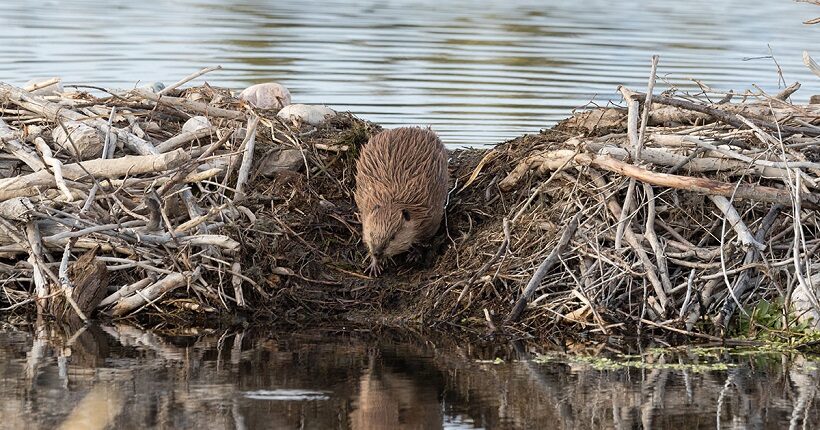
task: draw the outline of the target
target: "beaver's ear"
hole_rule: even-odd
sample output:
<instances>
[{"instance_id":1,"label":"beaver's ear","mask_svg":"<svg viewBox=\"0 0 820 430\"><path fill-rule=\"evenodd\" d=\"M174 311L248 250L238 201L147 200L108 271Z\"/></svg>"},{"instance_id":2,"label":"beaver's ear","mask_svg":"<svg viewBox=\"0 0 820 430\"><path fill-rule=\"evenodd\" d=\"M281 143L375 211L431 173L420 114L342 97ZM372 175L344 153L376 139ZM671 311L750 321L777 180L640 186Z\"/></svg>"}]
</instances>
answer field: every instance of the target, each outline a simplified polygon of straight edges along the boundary
<instances>
[{"instance_id":1,"label":"beaver's ear","mask_svg":"<svg viewBox=\"0 0 820 430\"><path fill-rule=\"evenodd\" d=\"M403 218L405 221L409 221L410 219L410 212L406 209L402 209L402 214Z\"/></svg>"}]
</instances>

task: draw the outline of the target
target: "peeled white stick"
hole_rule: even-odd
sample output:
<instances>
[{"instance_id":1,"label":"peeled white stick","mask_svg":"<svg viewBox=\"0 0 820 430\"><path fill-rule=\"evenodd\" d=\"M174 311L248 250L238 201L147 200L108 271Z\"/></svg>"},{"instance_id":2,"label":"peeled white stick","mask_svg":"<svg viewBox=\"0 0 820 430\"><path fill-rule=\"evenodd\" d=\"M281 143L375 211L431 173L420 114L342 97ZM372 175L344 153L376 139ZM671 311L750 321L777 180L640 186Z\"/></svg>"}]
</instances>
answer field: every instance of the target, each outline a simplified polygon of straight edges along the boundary
<instances>
[{"instance_id":1,"label":"peeled white stick","mask_svg":"<svg viewBox=\"0 0 820 430\"><path fill-rule=\"evenodd\" d=\"M232 285L234 289L235 297L238 307L245 307L246 305L242 289L242 284L243 280L241 276L241 263L237 260L235 260L232 265L232 269L233 274L232 281Z\"/></svg>"},{"instance_id":2,"label":"peeled white stick","mask_svg":"<svg viewBox=\"0 0 820 430\"><path fill-rule=\"evenodd\" d=\"M820 78L820 65L814 60L812 58L807 51L803 50L803 62L810 70L813 73Z\"/></svg>"},{"instance_id":3,"label":"peeled white stick","mask_svg":"<svg viewBox=\"0 0 820 430\"><path fill-rule=\"evenodd\" d=\"M253 155L255 143L256 129L259 122L259 116L253 115L248 121L247 129L245 139L242 146L244 147L243 156L238 175L235 191L235 200L240 201L244 198L244 193L243 189L245 184L248 180L253 160Z\"/></svg>"},{"instance_id":4,"label":"peeled white stick","mask_svg":"<svg viewBox=\"0 0 820 430\"><path fill-rule=\"evenodd\" d=\"M75 199L74 198L63 177L62 170L62 163L54 157L50 148L41 137L37 137L34 141L35 147L40 153L44 161L52 168L55 182L58 189L63 193L69 203Z\"/></svg>"},{"instance_id":5,"label":"peeled white stick","mask_svg":"<svg viewBox=\"0 0 820 430\"><path fill-rule=\"evenodd\" d=\"M30 167L33 171L37 171L45 169L45 166L34 151L20 141L12 128L7 125L1 118L0 121L0 143L2 143L2 148L11 153Z\"/></svg>"},{"instance_id":6,"label":"peeled white stick","mask_svg":"<svg viewBox=\"0 0 820 430\"><path fill-rule=\"evenodd\" d=\"M156 299L162 295L186 284L192 272L180 273L176 272L170 274L153 284L133 295L119 300L112 310L112 315L115 317L123 316L145 304Z\"/></svg>"},{"instance_id":7,"label":"peeled white stick","mask_svg":"<svg viewBox=\"0 0 820 430\"><path fill-rule=\"evenodd\" d=\"M709 197L713 202L721 211L737 234L741 242L745 246L752 246L761 251L765 249L765 245L757 241L752 233L745 224L736 210L731 203L726 197L717 195L709 195Z\"/></svg>"},{"instance_id":8,"label":"peeled white stick","mask_svg":"<svg viewBox=\"0 0 820 430\"><path fill-rule=\"evenodd\" d=\"M192 80L209 72L222 69L222 65L213 66L204 68L159 91L157 94L159 95L163 95Z\"/></svg>"},{"instance_id":9,"label":"peeled white stick","mask_svg":"<svg viewBox=\"0 0 820 430\"><path fill-rule=\"evenodd\" d=\"M121 287L120 289L103 299L98 306L98 308L103 308L115 302L124 297L131 295L134 291L143 289L153 283L155 279L151 277L147 277L139 280L135 283Z\"/></svg>"},{"instance_id":10,"label":"peeled white stick","mask_svg":"<svg viewBox=\"0 0 820 430\"><path fill-rule=\"evenodd\" d=\"M37 308L41 311L45 305L44 299L50 295L49 287L44 275L39 265L35 254L42 254L43 250L41 235L38 225L33 221L26 222L26 233L31 249L31 254L28 259L33 268L33 279L35 286L36 295L39 300Z\"/></svg>"}]
</instances>

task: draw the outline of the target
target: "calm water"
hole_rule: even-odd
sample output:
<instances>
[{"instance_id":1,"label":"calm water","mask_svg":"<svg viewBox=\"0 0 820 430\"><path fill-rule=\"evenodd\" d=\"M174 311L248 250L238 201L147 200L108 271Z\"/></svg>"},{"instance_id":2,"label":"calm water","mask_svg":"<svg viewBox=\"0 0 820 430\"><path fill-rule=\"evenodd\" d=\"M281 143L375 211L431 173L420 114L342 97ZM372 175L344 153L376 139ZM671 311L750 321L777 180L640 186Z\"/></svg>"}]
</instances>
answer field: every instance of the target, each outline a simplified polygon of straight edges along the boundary
<instances>
[{"instance_id":1,"label":"calm water","mask_svg":"<svg viewBox=\"0 0 820 430\"><path fill-rule=\"evenodd\" d=\"M403 334L329 329L287 334L273 330L215 331L165 337L124 325L93 327L78 331L55 327L22 330L6 326L0 331L0 428L5 429L249 429L544 429L706 429L710 428L753 429L815 428L820 422L817 394L820 375L817 361L801 356L773 354L751 355L718 351L670 353L651 350L630 359L643 366L600 370L576 360L557 357L540 363L523 344L489 346ZM707 371L697 367L679 367L680 363L729 364L728 369Z\"/></svg>"},{"instance_id":2,"label":"calm water","mask_svg":"<svg viewBox=\"0 0 820 430\"><path fill-rule=\"evenodd\" d=\"M645 89L651 54L661 54L660 74L671 84L694 89L693 77L717 89L741 92L756 84L772 92L779 87L775 64L767 57L771 48L788 82L799 81L805 85L795 99L804 101L820 91L820 83L800 62L804 48L820 58L820 25L806 26L801 23L820 14L816 6L785 0L645 0L437 1L425 0L387 1L168 0L151 2L127 0L5 0L0 3L0 80L21 84L31 77L59 75L69 82L121 87L157 80L170 83L206 65L221 64L227 69L207 76L211 83L237 88L272 79L287 84L294 94L294 102L329 104L391 127L401 124L431 125L451 144L491 144L548 126L590 101L603 104L614 96L618 83Z\"/></svg>"}]
</instances>

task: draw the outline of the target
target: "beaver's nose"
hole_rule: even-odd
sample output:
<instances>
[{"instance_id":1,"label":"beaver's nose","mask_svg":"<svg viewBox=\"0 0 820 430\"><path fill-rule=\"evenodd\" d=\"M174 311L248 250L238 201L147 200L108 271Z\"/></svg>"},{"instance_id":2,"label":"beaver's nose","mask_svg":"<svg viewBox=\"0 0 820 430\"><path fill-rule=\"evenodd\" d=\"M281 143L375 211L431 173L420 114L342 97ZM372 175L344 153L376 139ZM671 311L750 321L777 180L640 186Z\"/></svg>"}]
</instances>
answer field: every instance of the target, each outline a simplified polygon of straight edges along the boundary
<instances>
[{"instance_id":1,"label":"beaver's nose","mask_svg":"<svg viewBox=\"0 0 820 430\"><path fill-rule=\"evenodd\" d=\"M375 248L372 252L373 256L378 259L379 259L383 256L384 252L384 248L382 247L378 247L380 248Z\"/></svg>"}]
</instances>

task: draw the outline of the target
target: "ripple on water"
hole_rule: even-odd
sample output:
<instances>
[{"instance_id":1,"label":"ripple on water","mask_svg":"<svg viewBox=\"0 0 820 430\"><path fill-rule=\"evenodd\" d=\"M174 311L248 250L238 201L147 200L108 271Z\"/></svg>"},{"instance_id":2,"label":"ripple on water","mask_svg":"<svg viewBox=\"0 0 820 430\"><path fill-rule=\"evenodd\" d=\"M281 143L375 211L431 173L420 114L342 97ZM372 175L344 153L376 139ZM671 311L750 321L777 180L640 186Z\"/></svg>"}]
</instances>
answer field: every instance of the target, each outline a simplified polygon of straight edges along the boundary
<instances>
[{"instance_id":1,"label":"ripple on water","mask_svg":"<svg viewBox=\"0 0 820 430\"><path fill-rule=\"evenodd\" d=\"M310 3L255 0L184 0L145 7L138 2L119 0L107 1L104 14L97 0L57 0L44 2L0 2L0 41L5 59L0 64L0 80L21 84L32 77L60 75L70 82L129 88L139 82L161 80L172 81L206 65L221 64L226 69L206 76L209 83L237 88L268 80L281 81L292 89L295 102L327 104L338 110L348 110L390 127L409 124L432 125L449 145L489 145L552 125L574 108L592 101L602 104L617 97L616 85L645 86L651 54L661 54L659 74L669 84L688 89L697 88L690 78L696 78L716 89L743 91L756 84L771 92L778 90L776 67L768 56L770 46L788 82L799 81L804 85L795 100L805 102L809 95L820 93L820 83L801 63L802 49L817 51L820 26L806 26L801 23L817 14L814 5L764 0L623 1L616 4L602 0L568 2L559 0L508 2L457 0L447 2L424 0L350 2L323 0Z\"/></svg>"}]
</instances>

